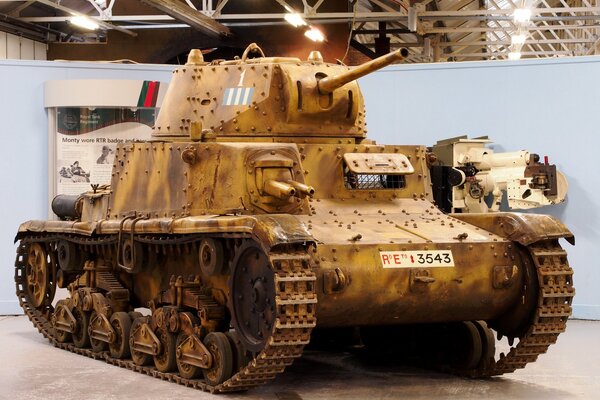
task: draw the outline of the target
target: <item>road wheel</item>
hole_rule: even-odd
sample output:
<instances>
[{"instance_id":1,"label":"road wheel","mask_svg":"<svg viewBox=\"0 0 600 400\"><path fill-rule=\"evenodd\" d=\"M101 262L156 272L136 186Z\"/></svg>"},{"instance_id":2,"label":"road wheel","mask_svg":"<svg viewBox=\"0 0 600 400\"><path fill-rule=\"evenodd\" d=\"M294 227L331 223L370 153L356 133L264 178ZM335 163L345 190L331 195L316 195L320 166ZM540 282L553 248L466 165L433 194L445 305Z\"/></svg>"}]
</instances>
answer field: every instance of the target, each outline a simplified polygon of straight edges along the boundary
<instances>
[{"instance_id":1,"label":"road wheel","mask_svg":"<svg viewBox=\"0 0 600 400\"><path fill-rule=\"evenodd\" d=\"M203 342L213 357L213 364L211 368L203 370L204 377L207 383L214 386L220 384L230 378L232 374L233 364L233 358L231 346L227 337L224 333L218 332L210 332L205 338Z\"/></svg>"}]
</instances>

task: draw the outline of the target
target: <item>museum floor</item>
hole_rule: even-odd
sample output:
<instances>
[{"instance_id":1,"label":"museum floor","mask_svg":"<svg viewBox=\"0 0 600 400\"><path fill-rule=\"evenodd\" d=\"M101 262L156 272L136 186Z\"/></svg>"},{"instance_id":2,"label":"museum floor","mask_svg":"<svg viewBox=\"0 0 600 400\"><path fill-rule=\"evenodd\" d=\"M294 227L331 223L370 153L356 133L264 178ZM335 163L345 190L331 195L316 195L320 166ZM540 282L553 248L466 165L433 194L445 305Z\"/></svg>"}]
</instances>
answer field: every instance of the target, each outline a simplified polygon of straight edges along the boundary
<instances>
[{"instance_id":1,"label":"museum floor","mask_svg":"<svg viewBox=\"0 0 600 400\"><path fill-rule=\"evenodd\" d=\"M215 396L152 378L54 348L36 331L25 317L0 317L0 399L7 399L183 399L262 399L271 400L348 399L487 399L600 399L600 322L570 321L566 332L552 348L535 363L525 369L504 377L487 380L470 380L408 367L381 367L356 355L311 352L299 360L282 375L269 385L239 394Z\"/></svg>"}]
</instances>

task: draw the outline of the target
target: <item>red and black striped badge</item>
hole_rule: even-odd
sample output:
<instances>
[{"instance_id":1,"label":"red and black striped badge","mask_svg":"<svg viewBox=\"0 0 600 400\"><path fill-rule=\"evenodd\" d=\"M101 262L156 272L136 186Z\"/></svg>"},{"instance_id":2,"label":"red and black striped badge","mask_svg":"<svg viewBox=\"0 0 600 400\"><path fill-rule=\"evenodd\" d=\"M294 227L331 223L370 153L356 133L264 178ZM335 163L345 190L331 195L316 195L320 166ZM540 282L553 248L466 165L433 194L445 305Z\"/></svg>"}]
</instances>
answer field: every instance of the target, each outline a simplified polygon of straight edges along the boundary
<instances>
[{"instance_id":1,"label":"red and black striped badge","mask_svg":"<svg viewBox=\"0 0 600 400\"><path fill-rule=\"evenodd\" d=\"M156 107L160 83L159 81L144 81L140 94L137 105L139 107Z\"/></svg>"}]
</instances>

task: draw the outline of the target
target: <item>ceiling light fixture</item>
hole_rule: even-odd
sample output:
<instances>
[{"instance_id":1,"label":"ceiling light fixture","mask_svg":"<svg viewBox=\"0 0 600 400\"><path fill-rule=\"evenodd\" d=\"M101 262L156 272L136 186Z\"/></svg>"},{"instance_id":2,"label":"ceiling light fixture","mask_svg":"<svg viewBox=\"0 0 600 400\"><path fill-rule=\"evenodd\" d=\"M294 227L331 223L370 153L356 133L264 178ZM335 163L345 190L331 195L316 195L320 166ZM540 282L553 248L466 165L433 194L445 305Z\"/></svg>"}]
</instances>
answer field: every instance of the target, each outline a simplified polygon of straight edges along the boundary
<instances>
[{"instance_id":1,"label":"ceiling light fixture","mask_svg":"<svg viewBox=\"0 0 600 400\"><path fill-rule=\"evenodd\" d=\"M315 42L322 42L326 39L322 32L318 29L314 27L311 27L303 34L310 39Z\"/></svg>"},{"instance_id":2,"label":"ceiling light fixture","mask_svg":"<svg viewBox=\"0 0 600 400\"><path fill-rule=\"evenodd\" d=\"M514 22L519 23L525 23L530 21L532 13L532 10L528 8L516 8L513 14L513 18Z\"/></svg>"},{"instance_id":3,"label":"ceiling light fixture","mask_svg":"<svg viewBox=\"0 0 600 400\"><path fill-rule=\"evenodd\" d=\"M92 30L96 30L99 28L99 24L94 21L91 19L85 16L75 16L70 18L70 22L74 25L78 26L85 29Z\"/></svg>"},{"instance_id":4,"label":"ceiling light fixture","mask_svg":"<svg viewBox=\"0 0 600 400\"><path fill-rule=\"evenodd\" d=\"M508 55L508 59L511 60L519 60L521 57L521 53L519 52L509 52Z\"/></svg>"},{"instance_id":5,"label":"ceiling light fixture","mask_svg":"<svg viewBox=\"0 0 600 400\"><path fill-rule=\"evenodd\" d=\"M526 35L523 33L519 33L521 34L516 34L511 37L511 43L514 44L518 45L522 45L524 44L526 40Z\"/></svg>"},{"instance_id":6,"label":"ceiling light fixture","mask_svg":"<svg viewBox=\"0 0 600 400\"><path fill-rule=\"evenodd\" d=\"M295 27L298 27L307 25L306 21L303 19L300 13L295 13L291 12L286 14L285 15L285 20L289 23Z\"/></svg>"}]
</instances>

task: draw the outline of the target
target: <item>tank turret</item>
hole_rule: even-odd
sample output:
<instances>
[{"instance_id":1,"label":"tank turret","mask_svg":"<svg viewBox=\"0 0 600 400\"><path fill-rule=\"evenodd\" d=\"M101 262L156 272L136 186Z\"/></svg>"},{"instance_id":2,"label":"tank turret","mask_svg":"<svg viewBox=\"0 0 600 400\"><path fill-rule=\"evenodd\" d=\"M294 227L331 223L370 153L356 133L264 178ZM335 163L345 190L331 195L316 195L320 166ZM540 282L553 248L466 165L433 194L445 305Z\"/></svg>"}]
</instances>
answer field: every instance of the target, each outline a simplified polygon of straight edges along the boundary
<instances>
[{"instance_id":1,"label":"tank turret","mask_svg":"<svg viewBox=\"0 0 600 400\"><path fill-rule=\"evenodd\" d=\"M366 135L364 103L356 79L404 58L408 55L407 49L400 49L354 68L336 64L324 63L319 52L312 52L305 62L297 58L277 57L265 57L257 44L251 44L240 59L226 61L218 60L208 63L204 62L199 51L192 51L185 66L175 71L153 133L156 138L190 139L199 140L214 137L263 137L282 136L305 137L347 137L361 139ZM251 51L257 51L262 57L247 58Z\"/></svg>"}]
</instances>

